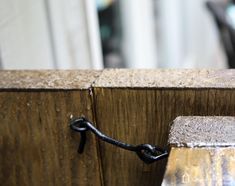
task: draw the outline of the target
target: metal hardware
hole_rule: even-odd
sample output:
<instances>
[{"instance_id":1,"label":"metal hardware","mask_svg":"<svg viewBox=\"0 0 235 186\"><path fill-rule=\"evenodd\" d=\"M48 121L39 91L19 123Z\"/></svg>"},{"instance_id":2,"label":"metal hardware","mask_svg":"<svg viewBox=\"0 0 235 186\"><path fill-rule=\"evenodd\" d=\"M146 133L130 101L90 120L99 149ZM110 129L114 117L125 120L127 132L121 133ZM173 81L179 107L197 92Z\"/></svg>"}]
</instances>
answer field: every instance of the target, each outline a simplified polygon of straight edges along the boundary
<instances>
[{"instance_id":1,"label":"metal hardware","mask_svg":"<svg viewBox=\"0 0 235 186\"><path fill-rule=\"evenodd\" d=\"M74 131L78 132L81 134L81 138L80 143L78 149L78 153L82 153L84 150L85 145L86 141L86 132L89 131L93 132L99 139L106 142L124 149L127 150L135 152L141 160L148 164L149 164L154 162L165 158L169 156L167 150L160 148L160 147L148 144L133 145L121 142L117 140L111 138L102 133L96 128L94 127L92 123L85 118L83 117L79 117L81 118L76 118L70 121L70 128Z\"/></svg>"}]
</instances>

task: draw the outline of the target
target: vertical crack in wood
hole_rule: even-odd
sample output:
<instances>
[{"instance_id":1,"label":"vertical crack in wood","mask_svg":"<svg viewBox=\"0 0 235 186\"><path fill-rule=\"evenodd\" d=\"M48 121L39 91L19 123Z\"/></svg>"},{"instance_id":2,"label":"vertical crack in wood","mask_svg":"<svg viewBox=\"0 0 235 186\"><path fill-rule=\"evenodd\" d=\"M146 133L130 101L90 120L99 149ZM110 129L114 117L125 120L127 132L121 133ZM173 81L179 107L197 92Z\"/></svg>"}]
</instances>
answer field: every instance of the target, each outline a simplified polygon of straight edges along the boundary
<instances>
[{"instance_id":1,"label":"vertical crack in wood","mask_svg":"<svg viewBox=\"0 0 235 186\"><path fill-rule=\"evenodd\" d=\"M93 122L98 129L99 127L99 126L97 122L96 102L95 93L94 95L94 90L93 86L98 78L99 78L103 71L101 71L100 75L93 81L89 89L88 88L89 94L89 96L91 101L93 116ZM103 166L102 157L101 155L100 144L98 140L95 140L96 144L97 152L96 150L97 154L99 167L100 177L101 185L104 186L105 186L104 182L104 178L103 175L104 177L103 171L104 173Z\"/></svg>"}]
</instances>

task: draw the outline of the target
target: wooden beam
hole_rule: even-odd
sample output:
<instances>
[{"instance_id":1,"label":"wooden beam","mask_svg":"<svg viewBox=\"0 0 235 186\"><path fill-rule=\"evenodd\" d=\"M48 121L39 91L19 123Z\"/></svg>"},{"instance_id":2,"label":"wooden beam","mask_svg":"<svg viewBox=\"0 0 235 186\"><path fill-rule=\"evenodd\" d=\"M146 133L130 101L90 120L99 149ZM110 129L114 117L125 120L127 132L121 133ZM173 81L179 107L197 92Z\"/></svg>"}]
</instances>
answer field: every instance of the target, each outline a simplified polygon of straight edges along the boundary
<instances>
[{"instance_id":1,"label":"wooden beam","mask_svg":"<svg viewBox=\"0 0 235 186\"><path fill-rule=\"evenodd\" d=\"M71 132L68 125L70 117L83 115L92 120L95 118L92 110L92 100L89 89L91 85L100 72L94 71L42 71L38 72L34 71L1 71L0 74L0 162L0 181L1 185L102 185L102 176L100 171L99 156L94 136L89 134L87 138L87 145L83 155L77 154L77 150L79 143L79 134Z\"/></svg>"},{"instance_id":2,"label":"wooden beam","mask_svg":"<svg viewBox=\"0 0 235 186\"><path fill-rule=\"evenodd\" d=\"M235 70L123 70L114 70L104 70L100 77L96 81L94 85L94 90L96 117L97 125L101 131L114 138L133 144L139 144L146 143L155 144L165 147L167 144L167 140L169 125L177 116L184 115L226 115L235 116ZM147 165L140 161L136 155L113 146L100 142L101 159L104 181L104 185L160 185L163 177L166 161L162 161L149 165Z\"/></svg>"},{"instance_id":3,"label":"wooden beam","mask_svg":"<svg viewBox=\"0 0 235 186\"><path fill-rule=\"evenodd\" d=\"M174 122L171 128L169 138L169 143L172 148L169 157L166 171L162 185L228 185L235 185L235 134L235 117L178 117Z\"/></svg>"},{"instance_id":4,"label":"wooden beam","mask_svg":"<svg viewBox=\"0 0 235 186\"><path fill-rule=\"evenodd\" d=\"M231 117L215 116L211 117L207 116L202 117L190 116L185 117L177 117L174 121L170 131L168 143L172 146L179 147L193 147L191 148L200 147L222 147L235 146L235 117Z\"/></svg>"},{"instance_id":5,"label":"wooden beam","mask_svg":"<svg viewBox=\"0 0 235 186\"><path fill-rule=\"evenodd\" d=\"M231 186L235 184L235 147L223 148L177 148L173 147L171 150L166 171L162 185L165 186L171 185L190 186L203 185L201 186L212 185L221 185Z\"/></svg>"},{"instance_id":6,"label":"wooden beam","mask_svg":"<svg viewBox=\"0 0 235 186\"><path fill-rule=\"evenodd\" d=\"M88 134L88 143L83 154L79 156L75 151L79 141L79 134L71 133L67 126L70 115L78 116L85 115L88 119L97 123L97 127L103 132L110 136L128 143L136 144L147 143L163 146L167 145L167 140L169 124L178 115L235 115L235 70L104 70L103 72L89 71L24 71L20 72L14 71L0 71L0 104L1 108L0 115L0 159L1 163L0 170L0 182L12 185L40 185L44 184L69 185L75 184L84 185L160 185L162 180L166 161L157 162L151 165L146 165L134 154L101 142L97 146L93 134Z\"/></svg>"},{"instance_id":7,"label":"wooden beam","mask_svg":"<svg viewBox=\"0 0 235 186\"><path fill-rule=\"evenodd\" d=\"M0 72L0 90L37 90L87 90L91 88L92 84L97 78L101 73L101 71L87 70L30 70L26 70L22 71L16 70L5 70Z\"/></svg>"}]
</instances>

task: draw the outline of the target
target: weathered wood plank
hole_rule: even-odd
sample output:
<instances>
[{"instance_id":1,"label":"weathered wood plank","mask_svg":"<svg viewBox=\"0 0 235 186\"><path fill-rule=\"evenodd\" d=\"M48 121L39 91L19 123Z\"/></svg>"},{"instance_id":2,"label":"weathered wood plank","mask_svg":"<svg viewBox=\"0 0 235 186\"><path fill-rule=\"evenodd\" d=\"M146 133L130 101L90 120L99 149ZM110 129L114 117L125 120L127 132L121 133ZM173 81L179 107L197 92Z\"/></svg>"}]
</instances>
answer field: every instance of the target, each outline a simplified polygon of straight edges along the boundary
<instances>
[{"instance_id":1,"label":"weathered wood plank","mask_svg":"<svg viewBox=\"0 0 235 186\"><path fill-rule=\"evenodd\" d=\"M235 117L213 116L206 116L202 117L196 116L184 116L182 117L178 117L174 120L170 130L168 143L172 146L179 147L222 147L235 146Z\"/></svg>"},{"instance_id":2,"label":"weathered wood plank","mask_svg":"<svg viewBox=\"0 0 235 186\"><path fill-rule=\"evenodd\" d=\"M188 117L179 117L175 119L171 128L168 141L171 147L170 155L168 159L167 168L162 185L186 185L222 185L231 186L235 184L235 140L234 136L235 126L235 117L224 117L220 116L212 117L207 117L192 116Z\"/></svg>"},{"instance_id":3,"label":"weathered wood plank","mask_svg":"<svg viewBox=\"0 0 235 186\"><path fill-rule=\"evenodd\" d=\"M163 146L167 145L167 140L169 125L177 116L184 115L226 115L235 116L235 70L135 70L104 70L100 77L96 81L94 85L95 107L97 125L101 131L119 140L134 144L149 143ZM102 159L102 166L104 181L104 185L160 185L162 181L165 165L164 161L158 162L151 165L146 165L137 158L134 154L100 142L100 148Z\"/></svg>"},{"instance_id":4,"label":"weathered wood plank","mask_svg":"<svg viewBox=\"0 0 235 186\"><path fill-rule=\"evenodd\" d=\"M0 90L7 89L17 89L21 90L30 89L51 89L55 90L59 89L63 90L87 89L91 88L91 85L99 75L100 75L101 71L87 70L35 70L26 70L22 71L16 70L2 70L0 73Z\"/></svg>"},{"instance_id":5,"label":"weathered wood plank","mask_svg":"<svg viewBox=\"0 0 235 186\"><path fill-rule=\"evenodd\" d=\"M113 87L125 88L129 87L130 88L144 88L148 89L151 88L228 88L230 89L235 88L235 70L231 69L232 70L211 70L205 69L201 70L185 69L179 69L175 70L171 69L153 70L146 70L140 69L136 70L122 69L108 69L103 72L96 82L96 86L102 87L106 87L115 88Z\"/></svg>"},{"instance_id":6,"label":"weathered wood plank","mask_svg":"<svg viewBox=\"0 0 235 186\"><path fill-rule=\"evenodd\" d=\"M88 134L87 145L84 154L80 155L77 152L80 137L79 134L71 132L68 125L69 119L71 115L76 116L84 115L91 120L95 120L92 109L92 101L89 88L94 80L99 74L99 72L80 71L74 72L0 72L0 109L0 171L0 181L1 185L102 185L99 161L99 154L97 151L95 139L93 135Z\"/></svg>"},{"instance_id":7,"label":"weathered wood plank","mask_svg":"<svg viewBox=\"0 0 235 186\"><path fill-rule=\"evenodd\" d=\"M167 168L162 185L165 186L172 185L191 186L195 186L199 185L201 186L216 185L220 186L224 185L229 186L233 186L235 183L235 147L223 148L177 148L173 147L171 150L170 155L168 159L168 164Z\"/></svg>"},{"instance_id":8,"label":"weathered wood plank","mask_svg":"<svg viewBox=\"0 0 235 186\"><path fill-rule=\"evenodd\" d=\"M76 116L85 115L91 120L97 122L99 129L114 138L133 144L148 143L166 145L168 132L169 124L176 116L183 115L235 115L235 97L234 74L233 70L224 71L162 70L151 71L105 70L100 77L98 72L79 71L53 72L28 72L24 75L20 72L0 72L1 97L0 101L1 109L0 142L2 149L8 149L0 159L3 163L0 179L5 181L6 185L25 184L27 180L31 178L30 184L49 184L98 185L102 184L102 174L104 179L103 185L160 185L164 171L164 161L150 165L143 164L134 154L103 143L99 142L101 158L95 147L96 143L92 134L88 134L90 141L86 146L85 153L80 156L73 152L77 147L79 135L69 132L67 124L70 113ZM22 132L24 141L20 142ZM72 159L65 162L65 159L70 157ZM93 105L95 113L91 113ZM28 155L24 149L29 149ZM90 87L95 80L94 87ZM98 166L100 160L102 167ZM32 125L27 125L29 120ZM52 143L45 144L48 140ZM5 172L5 168L11 170ZM45 145L46 151L42 150ZM15 148L17 153L13 154ZM30 164L24 162L35 162ZM12 166L12 162L17 162Z\"/></svg>"}]
</instances>

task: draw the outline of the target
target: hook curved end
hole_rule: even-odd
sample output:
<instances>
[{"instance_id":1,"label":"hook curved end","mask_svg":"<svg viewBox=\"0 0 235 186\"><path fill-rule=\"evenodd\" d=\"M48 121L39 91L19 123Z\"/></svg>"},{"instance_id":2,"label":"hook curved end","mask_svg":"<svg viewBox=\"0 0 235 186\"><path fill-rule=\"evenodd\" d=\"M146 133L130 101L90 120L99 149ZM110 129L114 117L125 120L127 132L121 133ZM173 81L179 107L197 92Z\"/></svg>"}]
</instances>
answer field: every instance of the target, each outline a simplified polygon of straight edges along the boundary
<instances>
[{"instance_id":1,"label":"hook curved end","mask_svg":"<svg viewBox=\"0 0 235 186\"><path fill-rule=\"evenodd\" d=\"M78 149L78 153L83 153L86 142L86 132L88 129L87 124L87 120L83 117L79 117L81 118L76 118L71 120L69 125L71 130L78 132L80 132L81 135L80 142Z\"/></svg>"},{"instance_id":2,"label":"hook curved end","mask_svg":"<svg viewBox=\"0 0 235 186\"><path fill-rule=\"evenodd\" d=\"M158 161L167 157L168 157L168 151L159 147L148 144L142 144L137 147L139 149L136 152L139 158L147 164L154 163L152 162Z\"/></svg>"}]
</instances>

